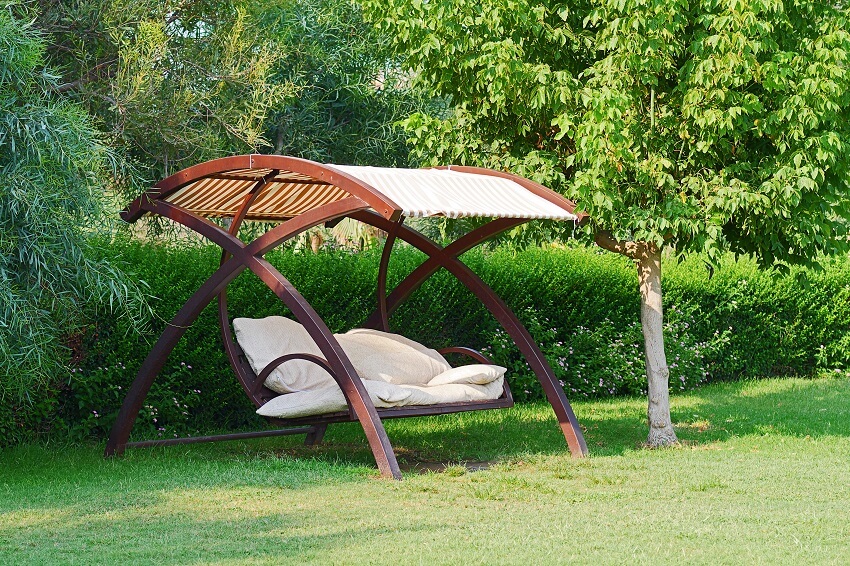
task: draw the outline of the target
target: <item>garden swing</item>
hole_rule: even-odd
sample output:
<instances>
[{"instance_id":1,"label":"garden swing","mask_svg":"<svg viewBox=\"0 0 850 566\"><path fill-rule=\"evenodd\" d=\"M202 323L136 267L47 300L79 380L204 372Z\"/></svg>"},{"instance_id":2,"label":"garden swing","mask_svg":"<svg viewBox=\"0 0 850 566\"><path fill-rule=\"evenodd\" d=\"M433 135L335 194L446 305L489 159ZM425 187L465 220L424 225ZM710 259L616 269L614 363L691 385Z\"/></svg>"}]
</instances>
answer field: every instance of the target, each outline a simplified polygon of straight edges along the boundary
<instances>
[{"instance_id":1,"label":"garden swing","mask_svg":"<svg viewBox=\"0 0 850 566\"><path fill-rule=\"evenodd\" d=\"M458 259L460 255L494 236L533 219L578 220L573 203L541 185L515 175L487 169L454 166L425 169L401 169L328 165L291 157L255 154L221 158L190 167L159 182L130 204L120 215L131 224L146 215L160 215L192 230L223 248L220 267L205 281L170 321L140 368L113 425L105 452L107 456L124 453L125 448L306 433L306 444L319 444L329 423L360 421L382 476L401 479L401 472L381 419L439 414L513 406L513 400L503 371L478 352L461 346L434 351L412 340L389 333L389 316L429 277L442 267L456 277L493 315L520 350L536 376L554 410L572 455L579 458L588 452L582 432L561 386L537 344L509 307L476 274ZM178 340L206 306L217 297L223 346L244 392L276 429L210 436L128 442L131 430L152 384ZM263 255L310 228L349 217L387 232L377 277L378 306L359 329L335 335L295 287ZM255 320L229 318L226 288L246 268L260 278L288 308L296 320L280 317ZM493 219L443 248L404 223L405 217L488 217ZM388 295L386 287L389 258L396 239L401 239L429 256ZM236 236L244 220L268 221L278 225L247 244ZM466 355L478 364L451 368L442 356L448 354ZM208 218L231 218L228 230L212 222Z\"/></svg>"}]
</instances>

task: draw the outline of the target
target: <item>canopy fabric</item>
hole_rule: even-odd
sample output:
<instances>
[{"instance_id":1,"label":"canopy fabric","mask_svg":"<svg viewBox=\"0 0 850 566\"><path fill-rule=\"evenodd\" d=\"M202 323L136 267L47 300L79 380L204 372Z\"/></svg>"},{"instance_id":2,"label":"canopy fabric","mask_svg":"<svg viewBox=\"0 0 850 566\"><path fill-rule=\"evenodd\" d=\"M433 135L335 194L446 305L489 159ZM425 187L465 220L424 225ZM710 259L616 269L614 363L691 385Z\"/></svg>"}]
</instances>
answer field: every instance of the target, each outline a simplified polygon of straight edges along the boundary
<instances>
[{"instance_id":1,"label":"canopy fabric","mask_svg":"<svg viewBox=\"0 0 850 566\"><path fill-rule=\"evenodd\" d=\"M307 176L289 171L281 171L269 179L249 209L248 220L283 220L297 216L313 208L341 200L349 195L345 190ZM250 169L229 171L202 178L169 195L165 200L204 217L233 217L257 183L272 173L272 169Z\"/></svg>"},{"instance_id":2,"label":"canopy fabric","mask_svg":"<svg viewBox=\"0 0 850 566\"><path fill-rule=\"evenodd\" d=\"M405 217L478 217L563 220L577 220L573 204L550 190L529 181L500 172L468 168L406 169L321 164L293 158L248 155L250 166L236 167L244 160L222 160L220 167L199 171L186 170L163 181L145 195L162 200L204 217L233 217L247 200L252 199L245 220L280 221L295 217L315 208L353 196L363 199L379 213L386 213L387 205Z\"/></svg>"},{"instance_id":3,"label":"canopy fabric","mask_svg":"<svg viewBox=\"0 0 850 566\"><path fill-rule=\"evenodd\" d=\"M517 218L563 220L577 220L577 216L561 207L531 192L511 179L446 169L404 169L332 165L332 167L364 181L400 205L406 217L424 217L443 216L451 218L470 217Z\"/></svg>"}]
</instances>

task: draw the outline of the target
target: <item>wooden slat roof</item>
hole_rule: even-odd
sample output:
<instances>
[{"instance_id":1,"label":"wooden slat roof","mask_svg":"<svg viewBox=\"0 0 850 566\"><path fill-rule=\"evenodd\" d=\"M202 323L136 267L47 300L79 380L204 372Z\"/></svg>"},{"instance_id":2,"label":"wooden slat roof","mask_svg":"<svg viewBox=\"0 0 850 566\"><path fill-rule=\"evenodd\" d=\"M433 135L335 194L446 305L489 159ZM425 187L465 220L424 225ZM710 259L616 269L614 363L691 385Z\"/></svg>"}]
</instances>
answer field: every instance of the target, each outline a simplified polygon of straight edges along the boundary
<instances>
[{"instance_id":1,"label":"wooden slat roof","mask_svg":"<svg viewBox=\"0 0 850 566\"><path fill-rule=\"evenodd\" d=\"M253 155L216 160L187 169L164 180L131 204L125 218L131 221L141 216L140 203L142 199L160 199L204 217L233 217L252 192L259 191L246 216L248 220L283 220L297 216L320 206L354 196L362 199L384 216L431 217L498 217L564 220L576 220L573 203L540 185L513 175L488 170L462 167L426 169L407 169L327 165L299 159L279 156Z\"/></svg>"}]
</instances>

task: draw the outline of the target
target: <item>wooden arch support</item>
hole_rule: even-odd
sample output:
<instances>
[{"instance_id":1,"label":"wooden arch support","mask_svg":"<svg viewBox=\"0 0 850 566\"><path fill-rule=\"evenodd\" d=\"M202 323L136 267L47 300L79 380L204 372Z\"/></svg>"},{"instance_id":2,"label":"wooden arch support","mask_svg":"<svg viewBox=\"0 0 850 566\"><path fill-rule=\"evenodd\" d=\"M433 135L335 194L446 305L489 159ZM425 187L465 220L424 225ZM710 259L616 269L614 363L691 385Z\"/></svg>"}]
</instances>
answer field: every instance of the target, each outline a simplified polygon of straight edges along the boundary
<instances>
[{"instance_id":1,"label":"wooden arch support","mask_svg":"<svg viewBox=\"0 0 850 566\"><path fill-rule=\"evenodd\" d=\"M349 405L362 425L382 476L401 479L401 472L384 427L370 398L346 354L321 318L303 297L282 274L261 256L280 243L316 225L368 207L362 200L352 197L313 210L284 223L247 245L214 224L196 215L164 202L154 201L142 205L146 210L166 217L194 230L219 245L233 257L224 261L221 266L184 305L168 325L143 363L124 401L107 443L105 455L121 454L128 444L129 435L153 381L178 341L204 308L238 275L247 268L254 272L288 307L314 340L334 373Z\"/></svg>"},{"instance_id":2,"label":"wooden arch support","mask_svg":"<svg viewBox=\"0 0 850 566\"><path fill-rule=\"evenodd\" d=\"M469 407L462 403L433 407L376 410L352 364L321 317L285 277L262 256L285 241L314 226L348 216L386 231L389 236L378 273L379 307L369 318L365 326L387 330L389 315L438 269L446 268L484 304L519 347L546 392L573 455L582 456L588 452L581 430L563 391L542 352L513 312L481 279L457 258L465 251L527 220L512 218L499 218L473 231L444 248L404 224L401 207L374 187L336 168L297 158L254 154L217 159L185 169L165 179L131 203L121 216L130 223L149 213L166 217L200 234L223 249L220 266L185 303L165 329L140 368L112 428L105 452L107 456L121 453L128 447L308 433L308 444L321 438L327 423L355 419L361 423L382 476L401 479L401 473L380 417L411 416L513 405L507 384L503 398ZM343 391L350 413L277 422L284 424L306 424L296 428L196 438L128 442L130 433L152 384L180 338L208 304L218 296L219 318L225 350L240 384L257 407L274 396L240 358L242 353L230 331L226 291L228 284L246 269L258 276L292 312L314 340L325 358L316 358L316 362L327 366ZM251 208L281 170L304 176L309 184L332 185L349 195L286 218L281 224L247 244L236 237L241 224L250 214ZM261 179L255 177L234 214L228 231L196 213L168 201L169 197L191 184L207 178L247 180L235 173L253 169L268 171ZM386 279L392 244L399 237L430 256L387 296ZM463 168L476 173L510 178L537 195L571 212L575 205L542 186L525 179L497 171ZM478 354L463 348L451 348L446 351L461 352L483 361Z\"/></svg>"},{"instance_id":3,"label":"wooden arch support","mask_svg":"<svg viewBox=\"0 0 850 566\"><path fill-rule=\"evenodd\" d=\"M150 211L146 205L153 201L163 201L184 187L201 179L239 169L260 169L285 170L299 173L325 183L334 185L345 191L353 197L361 199L380 215L394 221L401 216L401 208L397 203L370 185L339 170L311 161L294 157L275 155L251 154L211 160L185 169L162 180L131 203L121 214L122 219L128 222L134 222ZM243 206L244 212L249 211Z\"/></svg>"},{"instance_id":4,"label":"wooden arch support","mask_svg":"<svg viewBox=\"0 0 850 566\"><path fill-rule=\"evenodd\" d=\"M547 360L531 335L504 301L476 274L467 266L459 260L458 256L480 242L523 222L517 219L504 219L493 221L466 235L447 248L443 248L420 233L406 226L390 222L378 215L367 211L357 211L348 216L386 231L397 230L397 236L428 255L428 259L399 284L387 300L386 310L377 309L363 325L374 328L384 324L387 315L398 307L412 292L441 267L450 272L481 301L515 342L539 381L558 419L560 426L573 456L580 457L587 454L587 447L580 426L559 382Z\"/></svg>"}]
</instances>

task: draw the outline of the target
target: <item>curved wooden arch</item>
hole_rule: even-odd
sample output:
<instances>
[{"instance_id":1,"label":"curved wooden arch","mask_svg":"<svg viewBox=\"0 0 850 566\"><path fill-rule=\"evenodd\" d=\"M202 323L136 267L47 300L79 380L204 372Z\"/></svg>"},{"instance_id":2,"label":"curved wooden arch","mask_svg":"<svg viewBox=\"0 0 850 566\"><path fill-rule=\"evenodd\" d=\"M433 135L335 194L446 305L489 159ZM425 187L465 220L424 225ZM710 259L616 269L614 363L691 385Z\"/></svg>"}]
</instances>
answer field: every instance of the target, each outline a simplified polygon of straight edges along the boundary
<instances>
[{"instance_id":1,"label":"curved wooden arch","mask_svg":"<svg viewBox=\"0 0 850 566\"><path fill-rule=\"evenodd\" d=\"M366 390L348 358L322 319L302 296L280 272L260 256L267 251L260 238L247 246L214 224L177 207L151 203L144 207L190 228L221 245L232 255L199 289L184 305L168 325L143 363L123 403L104 452L107 456L122 453L127 445L131 430L153 381L178 341L204 308L237 276L247 268L254 272L286 305L314 340L338 379L347 401L363 427L381 474L400 479L401 473L394 453L382 423ZM315 225L368 206L358 199L345 199L308 212L277 227L275 238L283 241ZM252 397L253 387L240 379L247 393Z\"/></svg>"},{"instance_id":2,"label":"curved wooden arch","mask_svg":"<svg viewBox=\"0 0 850 566\"><path fill-rule=\"evenodd\" d=\"M223 248L220 266L174 316L141 366L110 433L105 455L121 454L126 447L191 442L197 439L158 440L128 443L130 432L151 386L173 348L206 305L217 297L222 337L229 361L247 396L259 407L276 394L265 388L263 381L250 369L230 331L226 291L228 284L246 269L254 273L285 304L317 344L323 356L314 361L327 368L341 387L349 407L348 415L321 416L315 419L294 419L280 423L305 424L310 426L283 430L204 437L197 441L306 433L308 445L321 439L327 423L345 420L360 420L382 475L401 479L401 472L380 417L411 416L513 405L507 382L503 399L485 402L448 404L440 407L400 408L376 410L353 366L326 324L293 285L262 256L299 233L324 222L349 217L382 229L389 235L378 273L378 306L365 325L388 329L388 317L416 288L443 266L480 299L517 344L542 385L554 409L573 456L582 456L588 449L571 408L547 361L530 335L507 305L473 272L458 259L461 254L484 241L527 220L512 218L496 219L443 248L404 224L401 208L374 187L334 167L292 157L253 154L217 159L188 168L164 179L133 202L120 215L130 223L147 213L166 217L198 233ZM303 175L321 185L334 185L351 196L312 209L288 219L248 244L237 238L238 230L265 187L282 171ZM166 199L180 189L207 177L253 182L235 212L228 230ZM386 275L392 244L397 237L425 252L430 257L402 281L387 298ZM458 171L506 177L571 213L575 205L541 185L511 174L480 169L454 167ZM462 347L445 350L482 359L481 355ZM249 168L270 171L261 178L243 176Z\"/></svg>"},{"instance_id":3,"label":"curved wooden arch","mask_svg":"<svg viewBox=\"0 0 850 566\"><path fill-rule=\"evenodd\" d=\"M334 185L369 204L371 208L384 217L396 221L401 214L401 207L391 199L369 184L330 166L299 158L276 155L250 154L216 159L187 168L164 179L132 202L121 214L122 219L128 222L136 222L147 210L146 205L152 201L162 201L180 189L203 178L240 169L271 169L284 170L309 176L315 179Z\"/></svg>"},{"instance_id":4,"label":"curved wooden arch","mask_svg":"<svg viewBox=\"0 0 850 566\"><path fill-rule=\"evenodd\" d=\"M400 224L397 228L397 237L405 241L431 257L424 263L428 268L419 273L415 271L398 286L406 292L403 298L397 297L392 307L397 308L406 297L440 267L445 268L473 293L491 313L515 342L539 381L558 419L561 428L573 456L579 457L587 454L587 447L580 426L559 382L547 360L528 331L504 301L475 273L457 258L454 252L459 252L468 242L458 246L450 252L437 244L418 232ZM359 211L348 216L386 231L396 225L371 212ZM494 225L490 230L498 230L508 223ZM373 313L366 325L376 317Z\"/></svg>"},{"instance_id":5,"label":"curved wooden arch","mask_svg":"<svg viewBox=\"0 0 850 566\"><path fill-rule=\"evenodd\" d=\"M527 222L525 219L504 218L492 221L475 229L446 247L444 251L446 255L457 258L465 252L503 232ZM387 315L392 314L421 284L442 267L439 257L430 257L421 264L402 281L395 288L385 300L385 307ZM362 325L369 328L378 328L381 315L376 309Z\"/></svg>"}]
</instances>

